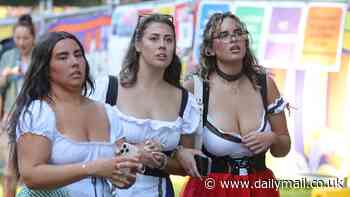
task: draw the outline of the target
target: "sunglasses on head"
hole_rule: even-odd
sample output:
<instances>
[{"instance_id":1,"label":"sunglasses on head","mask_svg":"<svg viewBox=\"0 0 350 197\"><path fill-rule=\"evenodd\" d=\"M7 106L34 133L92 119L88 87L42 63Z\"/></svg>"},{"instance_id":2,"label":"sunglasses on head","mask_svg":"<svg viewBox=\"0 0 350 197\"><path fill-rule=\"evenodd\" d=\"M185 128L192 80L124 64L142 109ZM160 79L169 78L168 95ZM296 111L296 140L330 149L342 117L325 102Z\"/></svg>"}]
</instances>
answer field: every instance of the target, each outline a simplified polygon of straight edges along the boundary
<instances>
[{"instance_id":1,"label":"sunglasses on head","mask_svg":"<svg viewBox=\"0 0 350 197\"><path fill-rule=\"evenodd\" d=\"M157 15L161 17L163 17L169 20L170 21L172 22L170 23L174 23L174 19L172 15L166 14L150 13L145 13L143 14L139 14L138 17L138 24L142 21L143 21L148 18L152 16Z\"/></svg>"}]
</instances>

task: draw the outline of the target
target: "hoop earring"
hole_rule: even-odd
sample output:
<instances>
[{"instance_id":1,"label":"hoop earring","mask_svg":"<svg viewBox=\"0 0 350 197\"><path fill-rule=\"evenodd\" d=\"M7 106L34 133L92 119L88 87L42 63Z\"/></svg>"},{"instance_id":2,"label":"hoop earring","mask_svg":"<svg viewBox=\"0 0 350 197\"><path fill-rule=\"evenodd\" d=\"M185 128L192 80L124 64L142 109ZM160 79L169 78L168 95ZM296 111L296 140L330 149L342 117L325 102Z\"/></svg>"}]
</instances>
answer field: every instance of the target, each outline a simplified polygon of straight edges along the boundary
<instances>
[{"instance_id":1,"label":"hoop earring","mask_svg":"<svg viewBox=\"0 0 350 197\"><path fill-rule=\"evenodd\" d=\"M208 56L214 56L214 53L209 51L208 49L205 49L205 55Z\"/></svg>"}]
</instances>

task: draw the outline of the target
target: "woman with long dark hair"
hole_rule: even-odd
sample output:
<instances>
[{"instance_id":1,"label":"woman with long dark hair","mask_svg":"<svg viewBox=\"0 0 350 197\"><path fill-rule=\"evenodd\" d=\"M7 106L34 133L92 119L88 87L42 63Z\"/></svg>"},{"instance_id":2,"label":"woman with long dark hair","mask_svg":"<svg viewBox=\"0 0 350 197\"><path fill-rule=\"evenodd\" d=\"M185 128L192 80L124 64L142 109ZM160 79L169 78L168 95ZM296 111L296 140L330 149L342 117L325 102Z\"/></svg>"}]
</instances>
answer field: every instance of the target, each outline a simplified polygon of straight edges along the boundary
<instances>
[{"instance_id":1,"label":"woman with long dark hair","mask_svg":"<svg viewBox=\"0 0 350 197\"><path fill-rule=\"evenodd\" d=\"M91 79L89 65L86 59L83 47L75 36L66 32L53 32L44 35L34 48L30 66L25 76L24 83L11 114L8 129L11 145L10 159L12 172L18 172L16 176L21 178L25 186L18 196L112 196L107 180L121 187L130 186L135 179L136 170L141 167L136 157L115 156L116 150L115 140L122 140L124 130L121 126L118 116L110 106L90 100L86 97L91 89L95 89ZM124 168L133 169L128 173L122 172Z\"/></svg>"},{"instance_id":2,"label":"woman with long dark hair","mask_svg":"<svg viewBox=\"0 0 350 197\"><path fill-rule=\"evenodd\" d=\"M259 188L258 183L266 183L275 181L273 172L265 166L265 154L269 149L273 156L282 157L290 151L290 140L284 110L287 104L281 96L272 78L267 75L264 68L259 65L250 48L249 33L244 23L236 16L229 12L227 13L216 13L212 15L207 23L203 36L203 41L200 49L201 53L201 64L199 74L194 76L193 80L186 82L185 87L194 92L197 99L201 101L203 110L202 119L203 117L202 152L212 159L211 174L203 179L191 178L183 191L183 196L187 197L202 196L218 196L226 197L230 196L241 197L274 197L279 196L278 188ZM224 181L230 185L225 188Z\"/></svg>"},{"instance_id":3,"label":"woman with long dark hair","mask_svg":"<svg viewBox=\"0 0 350 197\"><path fill-rule=\"evenodd\" d=\"M129 128L125 135L125 141L138 145L152 142L162 147L156 151L142 151L141 161L146 167L146 171L142 174L138 174L135 184L127 190L116 190L117 196L174 196L173 188L169 178L169 174L189 174L193 176L198 176L193 157L195 151L187 148L193 147L193 134L198 127L200 118L198 108L193 96L180 86L181 63L176 53L176 44L175 29L172 16L159 14L154 14L145 16L140 16L129 46L118 81L110 82L110 78L105 77L98 80L94 98L104 102L108 96L108 88L110 84L117 86L117 93L112 101L117 104L115 108L122 120L124 127ZM166 157L162 156L158 152L162 150Z\"/></svg>"}]
</instances>

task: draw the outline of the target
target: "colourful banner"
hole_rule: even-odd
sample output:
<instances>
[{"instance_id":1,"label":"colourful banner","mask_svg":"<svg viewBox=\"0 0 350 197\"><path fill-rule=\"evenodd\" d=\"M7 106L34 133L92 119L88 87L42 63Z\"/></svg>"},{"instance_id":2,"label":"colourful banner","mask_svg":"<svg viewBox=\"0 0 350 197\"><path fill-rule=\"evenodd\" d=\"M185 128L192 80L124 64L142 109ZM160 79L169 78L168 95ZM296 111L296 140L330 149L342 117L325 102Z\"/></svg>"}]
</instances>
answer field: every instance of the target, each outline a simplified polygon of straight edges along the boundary
<instances>
[{"instance_id":1,"label":"colourful banner","mask_svg":"<svg viewBox=\"0 0 350 197\"><path fill-rule=\"evenodd\" d=\"M122 62L128 48L129 42L130 44L130 39L135 28L138 20L138 14L139 10L129 5L125 5L121 6L117 6L115 10L113 11L112 16L112 29L110 37L109 35L110 40L109 44L109 53L108 57L110 58L110 62L114 64L109 65L108 73L113 75L117 75L121 69Z\"/></svg>"},{"instance_id":2,"label":"colourful banner","mask_svg":"<svg viewBox=\"0 0 350 197\"><path fill-rule=\"evenodd\" d=\"M251 47L253 51L256 56L259 56L259 49L261 44L262 36L263 24L265 16L265 8L263 7L241 6L243 7L237 7L235 13L246 25L250 35L251 40L252 38Z\"/></svg>"},{"instance_id":3,"label":"colourful banner","mask_svg":"<svg viewBox=\"0 0 350 197\"><path fill-rule=\"evenodd\" d=\"M305 27L304 41L304 45L302 51L301 62L306 68L311 66L322 70L333 71L338 71L340 63L341 47L342 47L339 42L341 38L343 30L342 28L343 18L344 12L342 7L332 7L310 6Z\"/></svg>"},{"instance_id":4,"label":"colourful banner","mask_svg":"<svg viewBox=\"0 0 350 197\"><path fill-rule=\"evenodd\" d=\"M188 72L190 72L194 70L193 65L189 64L191 63L192 51L192 42L194 34L194 15L193 11L192 4L189 0L188 2L180 3L176 4L174 18L175 16L175 23L177 43L176 42L177 50L178 48L177 53L180 57L182 62L182 73L184 77Z\"/></svg>"},{"instance_id":5,"label":"colourful banner","mask_svg":"<svg viewBox=\"0 0 350 197\"><path fill-rule=\"evenodd\" d=\"M266 38L266 43L264 53L264 66L276 68L286 68L290 66L294 66L297 62L297 47L299 34L298 33L299 31L302 13L302 7L274 7L272 9L271 18L268 31Z\"/></svg>"},{"instance_id":6,"label":"colourful banner","mask_svg":"<svg viewBox=\"0 0 350 197\"><path fill-rule=\"evenodd\" d=\"M177 47L182 48L191 48L192 46L193 35L194 29L194 24L193 26L194 21L192 12L192 8L190 4L191 3L180 3L182 4L177 4L175 10L175 16L174 14L175 19L175 23L177 40Z\"/></svg>"},{"instance_id":7,"label":"colourful banner","mask_svg":"<svg viewBox=\"0 0 350 197\"><path fill-rule=\"evenodd\" d=\"M194 54L194 58L195 64L199 64L200 54L200 46L202 41L202 37L205 27L206 24L209 18L213 13L220 12L226 12L231 10L231 3L229 2L218 2L202 1L199 6L199 9L197 13L197 22L195 34L195 39L193 48Z\"/></svg>"},{"instance_id":8,"label":"colourful banner","mask_svg":"<svg viewBox=\"0 0 350 197\"><path fill-rule=\"evenodd\" d=\"M107 48L106 43L104 39L108 39L108 35L104 35L103 28L110 27L111 23L111 16L102 14L101 15L97 14L92 16L88 15L66 18L59 19L48 26L48 31L67 31L75 34L80 40L83 44L85 48L88 52L95 49Z\"/></svg>"},{"instance_id":9,"label":"colourful banner","mask_svg":"<svg viewBox=\"0 0 350 197\"><path fill-rule=\"evenodd\" d=\"M108 65L107 67L109 61L108 57L108 53L109 32L111 24L111 18L109 14L105 13L96 13L92 15L85 15L75 16L63 18L58 19L48 24L48 31L66 31L75 34L82 43L86 51L86 53L91 69L91 73L95 76L101 73L107 73Z\"/></svg>"}]
</instances>

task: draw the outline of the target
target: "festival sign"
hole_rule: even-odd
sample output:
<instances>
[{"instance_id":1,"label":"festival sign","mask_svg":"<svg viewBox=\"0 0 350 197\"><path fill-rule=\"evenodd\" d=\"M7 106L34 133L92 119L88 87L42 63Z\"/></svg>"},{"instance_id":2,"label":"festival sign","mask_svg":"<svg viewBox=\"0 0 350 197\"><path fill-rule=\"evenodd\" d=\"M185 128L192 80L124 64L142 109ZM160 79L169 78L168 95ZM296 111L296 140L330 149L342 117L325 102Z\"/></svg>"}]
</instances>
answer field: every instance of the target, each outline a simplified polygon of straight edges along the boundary
<instances>
[{"instance_id":1,"label":"festival sign","mask_svg":"<svg viewBox=\"0 0 350 197\"><path fill-rule=\"evenodd\" d=\"M296 65L298 61L298 46L300 38L302 34L301 29L301 22L304 4L300 4L302 5L296 6L297 5L289 6L277 5L272 7L270 20L267 33L265 38L266 42L263 52L264 54L263 58L264 66L268 67L277 68L288 68L292 67Z\"/></svg>"},{"instance_id":2,"label":"festival sign","mask_svg":"<svg viewBox=\"0 0 350 197\"><path fill-rule=\"evenodd\" d=\"M251 44L251 50L252 48L254 54L258 57L261 56L259 52L261 47L262 41L263 36L264 22L266 19L266 8L265 4L250 2L244 2L240 3L237 3L237 5L235 8L235 14L239 17L241 21L245 23L249 32Z\"/></svg>"},{"instance_id":3,"label":"festival sign","mask_svg":"<svg viewBox=\"0 0 350 197\"><path fill-rule=\"evenodd\" d=\"M340 4L329 4L310 4L306 21L304 36L304 44L302 48L301 60L301 64L306 68L314 68L327 71L339 71L342 47L342 43L345 11L345 7Z\"/></svg>"}]
</instances>

